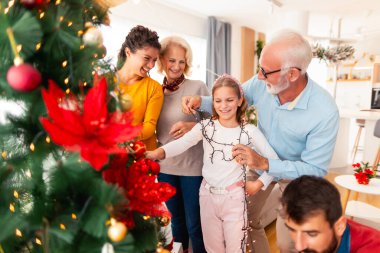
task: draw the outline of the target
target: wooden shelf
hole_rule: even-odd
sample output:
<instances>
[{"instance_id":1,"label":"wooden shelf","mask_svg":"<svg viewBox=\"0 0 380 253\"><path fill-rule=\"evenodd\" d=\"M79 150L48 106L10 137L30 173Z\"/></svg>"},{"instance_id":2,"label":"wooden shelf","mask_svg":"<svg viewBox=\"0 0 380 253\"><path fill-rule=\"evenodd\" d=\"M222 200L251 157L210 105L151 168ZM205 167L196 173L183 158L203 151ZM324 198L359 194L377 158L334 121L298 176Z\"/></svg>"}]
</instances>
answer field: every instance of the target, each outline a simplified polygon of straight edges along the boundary
<instances>
[{"instance_id":1,"label":"wooden shelf","mask_svg":"<svg viewBox=\"0 0 380 253\"><path fill-rule=\"evenodd\" d=\"M372 79L368 78L366 79L339 79L336 81L341 82L356 82L369 81Z\"/></svg>"}]
</instances>

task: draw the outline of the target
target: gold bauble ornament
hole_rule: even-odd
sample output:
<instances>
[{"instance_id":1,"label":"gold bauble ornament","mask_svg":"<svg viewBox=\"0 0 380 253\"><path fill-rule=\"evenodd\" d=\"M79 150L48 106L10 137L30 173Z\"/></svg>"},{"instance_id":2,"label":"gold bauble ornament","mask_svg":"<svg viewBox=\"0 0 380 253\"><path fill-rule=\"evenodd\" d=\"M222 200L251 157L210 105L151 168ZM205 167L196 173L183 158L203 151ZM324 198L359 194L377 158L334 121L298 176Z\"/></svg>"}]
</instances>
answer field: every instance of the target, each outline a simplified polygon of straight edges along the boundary
<instances>
[{"instance_id":1,"label":"gold bauble ornament","mask_svg":"<svg viewBox=\"0 0 380 253\"><path fill-rule=\"evenodd\" d=\"M122 241L125 237L128 231L127 227L121 222L117 222L116 220L112 219L111 220L111 224L109 228L108 229L108 237L114 242L118 242Z\"/></svg>"},{"instance_id":2,"label":"gold bauble ornament","mask_svg":"<svg viewBox=\"0 0 380 253\"><path fill-rule=\"evenodd\" d=\"M158 226L159 225L163 227L167 226L169 225L171 221L170 217L166 216L162 216L164 217L157 217Z\"/></svg>"},{"instance_id":3,"label":"gold bauble ornament","mask_svg":"<svg viewBox=\"0 0 380 253\"><path fill-rule=\"evenodd\" d=\"M90 46L99 46L103 45L103 37L101 31L97 28L93 26L92 26L88 28L87 29L84 34L83 37L84 44Z\"/></svg>"},{"instance_id":4,"label":"gold bauble ornament","mask_svg":"<svg viewBox=\"0 0 380 253\"><path fill-rule=\"evenodd\" d=\"M119 96L120 103L122 111L125 112L129 111L132 107L132 100L133 100L131 96L127 94L122 94L124 95Z\"/></svg>"},{"instance_id":5,"label":"gold bauble ornament","mask_svg":"<svg viewBox=\"0 0 380 253\"><path fill-rule=\"evenodd\" d=\"M162 248L158 248L156 251L156 253L170 253L170 251L166 249L161 247Z\"/></svg>"}]
</instances>

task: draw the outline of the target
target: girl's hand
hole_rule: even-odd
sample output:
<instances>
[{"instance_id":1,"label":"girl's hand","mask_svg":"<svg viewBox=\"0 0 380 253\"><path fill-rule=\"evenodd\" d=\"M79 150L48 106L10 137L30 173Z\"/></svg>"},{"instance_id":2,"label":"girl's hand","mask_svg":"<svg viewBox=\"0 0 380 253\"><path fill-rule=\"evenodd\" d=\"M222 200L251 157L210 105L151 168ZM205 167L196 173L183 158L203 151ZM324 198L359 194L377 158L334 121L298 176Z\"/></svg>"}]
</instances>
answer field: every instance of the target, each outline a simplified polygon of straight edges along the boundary
<instances>
[{"instance_id":1,"label":"girl's hand","mask_svg":"<svg viewBox=\"0 0 380 253\"><path fill-rule=\"evenodd\" d=\"M246 184L246 191L247 195L251 196L256 194L263 186L263 183L259 180L255 180L257 181L247 181Z\"/></svg>"},{"instance_id":2,"label":"girl's hand","mask_svg":"<svg viewBox=\"0 0 380 253\"><path fill-rule=\"evenodd\" d=\"M145 156L147 159L156 160L161 160L165 158L165 152L162 148L158 148L153 151L147 151L145 152Z\"/></svg>"}]
</instances>

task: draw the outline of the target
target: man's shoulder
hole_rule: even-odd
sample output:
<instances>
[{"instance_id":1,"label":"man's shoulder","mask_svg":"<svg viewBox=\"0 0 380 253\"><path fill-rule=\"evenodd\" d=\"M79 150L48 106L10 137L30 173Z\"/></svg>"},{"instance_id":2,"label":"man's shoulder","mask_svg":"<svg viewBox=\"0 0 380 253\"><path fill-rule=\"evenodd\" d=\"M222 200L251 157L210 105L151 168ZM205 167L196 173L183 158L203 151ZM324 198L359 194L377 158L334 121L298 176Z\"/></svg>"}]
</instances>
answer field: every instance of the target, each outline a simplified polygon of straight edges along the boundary
<instances>
[{"instance_id":1,"label":"man's shoulder","mask_svg":"<svg viewBox=\"0 0 380 253\"><path fill-rule=\"evenodd\" d=\"M310 93L309 101L309 105L312 109L316 109L324 114L329 115L333 113L338 113L338 108L336 103L334 99L328 91L323 88L318 84L315 82L311 80L310 84L312 85Z\"/></svg>"},{"instance_id":2,"label":"man's shoulder","mask_svg":"<svg viewBox=\"0 0 380 253\"><path fill-rule=\"evenodd\" d=\"M265 82L257 78L257 75L254 75L253 77L246 81L242 84L242 87L246 89L255 89L266 88L265 83Z\"/></svg>"},{"instance_id":3,"label":"man's shoulder","mask_svg":"<svg viewBox=\"0 0 380 253\"><path fill-rule=\"evenodd\" d=\"M380 231L362 224L356 222L351 220L348 220L347 222L349 226L350 232L351 245L350 246L350 252L362 253L369 252L380 252Z\"/></svg>"}]
</instances>

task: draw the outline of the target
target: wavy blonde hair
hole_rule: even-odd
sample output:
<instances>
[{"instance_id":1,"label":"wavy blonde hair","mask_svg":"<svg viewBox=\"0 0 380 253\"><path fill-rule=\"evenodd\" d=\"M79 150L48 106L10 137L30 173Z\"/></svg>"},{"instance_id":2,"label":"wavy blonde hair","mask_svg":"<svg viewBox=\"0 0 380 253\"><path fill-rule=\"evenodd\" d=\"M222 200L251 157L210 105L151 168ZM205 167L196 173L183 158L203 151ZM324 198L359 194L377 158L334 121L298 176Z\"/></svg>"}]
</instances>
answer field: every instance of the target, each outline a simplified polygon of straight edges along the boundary
<instances>
[{"instance_id":1,"label":"wavy blonde hair","mask_svg":"<svg viewBox=\"0 0 380 253\"><path fill-rule=\"evenodd\" d=\"M164 72L163 67L162 61L165 56L167 52L169 47L174 45L179 46L185 50L185 59L186 65L184 71L185 76L189 76L191 72L190 70L192 66L192 51L190 46L187 41L180 37L176 36L169 36L160 41L161 47L161 49L159 55L159 59L157 62L157 68L158 72L162 74Z\"/></svg>"}]
</instances>

